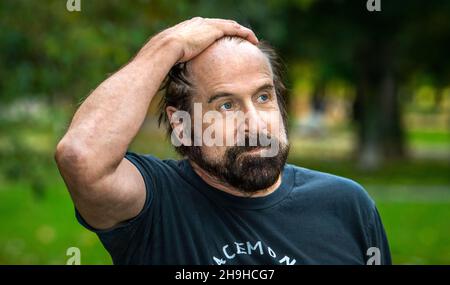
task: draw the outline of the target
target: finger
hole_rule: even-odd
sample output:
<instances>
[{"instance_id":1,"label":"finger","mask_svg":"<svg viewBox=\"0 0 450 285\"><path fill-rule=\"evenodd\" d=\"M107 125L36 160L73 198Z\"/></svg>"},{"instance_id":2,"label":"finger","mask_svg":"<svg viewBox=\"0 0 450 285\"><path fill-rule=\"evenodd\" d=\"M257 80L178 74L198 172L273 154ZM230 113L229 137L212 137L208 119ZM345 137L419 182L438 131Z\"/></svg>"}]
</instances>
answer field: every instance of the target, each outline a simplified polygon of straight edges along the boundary
<instances>
[{"instance_id":1,"label":"finger","mask_svg":"<svg viewBox=\"0 0 450 285\"><path fill-rule=\"evenodd\" d=\"M256 36L252 30L245 27L232 20L214 19L209 19L210 21L209 22L214 25L223 32L224 36L238 36L243 38L249 41L254 44L258 44L258 40Z\"/></svg>"},{"instance_id":2,"label":"finger","mask_svg":"<svg viewBox=\"0 0 450 285\"><path fill-rule=\"evenodd\" d=\"M207 21L214 22L228 23L239 24L234 20L227 19L215 18L203 18Z\"/></svg>"},{"instance_id":3,"label":"finger","mask_svg":"<svg viewBox=\"0 0 450 285\"><path fill-rule=\"evenodd\" d=\"M222 19L218 18L207 18L203 20L205 20L210 23L216 25L221 28L225 35L232 36L240 36L253 43L256 44L259 42L256 36L252 30L241 25L237 22L233 20ZM228 28L231 24L232 28Z\"/></svg>"},{"instance_id":4,"label":"finger","mask_svg":"<svg viewBox=\"0 0 450 285\"><path fill-rule=\"evenodd\" d=\"M250 29L242 26L244 30L246 30L248 34L248 37L247 35L246 39L254 44L258 44L259 42L259 41L255 33Z\"/></svg>"}]
</instances>

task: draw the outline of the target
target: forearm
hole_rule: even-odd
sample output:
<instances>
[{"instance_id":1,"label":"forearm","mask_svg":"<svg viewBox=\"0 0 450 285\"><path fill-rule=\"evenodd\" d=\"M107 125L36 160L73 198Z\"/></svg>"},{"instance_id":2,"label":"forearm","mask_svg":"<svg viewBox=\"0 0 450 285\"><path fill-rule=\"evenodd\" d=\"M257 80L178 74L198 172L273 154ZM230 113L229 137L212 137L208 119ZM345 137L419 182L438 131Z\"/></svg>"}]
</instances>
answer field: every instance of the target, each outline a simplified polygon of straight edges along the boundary
<instances>
[{"instance_id":1,"label":"forearm","mask_svg":"<svg viewBox=\"0 0 450 285\"><path fill-rule=\"evenodd\" d=\"M169 70L176 63L181 55L173 41L155 37L147 43L133 60L98 86L78 109L66 134L58 146L59 152L65 151L73 162L89 162L92 168L98 166L95 170L89 169L90 174L100 176L114 170L119 164L129 145L139 130L145 118L149 104L156 93ZM85 170L88 166L82 165Z\"/></svg>"}]
</instances>

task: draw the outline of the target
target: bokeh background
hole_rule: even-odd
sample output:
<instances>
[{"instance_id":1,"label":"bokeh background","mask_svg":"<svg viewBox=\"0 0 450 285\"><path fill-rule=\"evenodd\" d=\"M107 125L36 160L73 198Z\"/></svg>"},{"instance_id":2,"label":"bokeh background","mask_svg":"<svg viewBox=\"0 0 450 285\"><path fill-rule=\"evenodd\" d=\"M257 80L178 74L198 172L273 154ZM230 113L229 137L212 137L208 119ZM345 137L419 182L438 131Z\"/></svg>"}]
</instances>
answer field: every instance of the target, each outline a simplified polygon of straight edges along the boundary
<instances>
[{"instance_id":1,"label":"bokeh background","mask_svg":"<svg viewBox=\"0 0 450 285\"><path fill-rule=\"evenodd\" d=\"M95 235L82 228L75 220L73 206L53 160L53 153L57 142L64 133L77 106L100 82L127 62L152 34L193 16L232 18L253 29L259 37L272 43L282 56L287 68L286 77L289 88L290 135L292 146L289 161L298 165L352 178L362 184L376 201L388 235L395 264L450 264L450 1L381 1L382 12L368 12L365 1L321 0L215 1L211 0L181 1L157 1L81 0L81 12L67 12L65 0L34 1L24 0L1 0L0 8L0 264L66 264L66 249L75 246L81 249L81 264L111 264L111 260ZM152 153L161 158L177 157L155 121L156 104L151 105L146 122L130 149L143 153Z\"/></svg>"}]
</instances>

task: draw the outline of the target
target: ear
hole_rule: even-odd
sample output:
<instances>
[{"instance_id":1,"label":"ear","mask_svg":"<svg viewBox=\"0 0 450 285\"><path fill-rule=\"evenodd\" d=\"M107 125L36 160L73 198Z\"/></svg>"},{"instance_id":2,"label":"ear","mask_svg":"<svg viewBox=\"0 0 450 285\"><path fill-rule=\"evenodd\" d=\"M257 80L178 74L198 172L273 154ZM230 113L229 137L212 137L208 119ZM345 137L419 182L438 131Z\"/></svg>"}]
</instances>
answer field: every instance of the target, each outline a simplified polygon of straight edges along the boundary
<instances>
[{"instance_id":1,"label":"ear","mask_svg":"<svg viewBox=\"0 0 450 285\"><path fill-rule=\"evenodd\" d=\"M190 133L191 131L190 126L191 122L189 113L185 111L180 111L176 108L172 106L168 106L165 110L172 129L171 139L173 144L176 146L180 146L182 144L186 146L191 146L191 138Z\"/></svg>"},{"instance_id":2,"label":"ear","mask_svg":"<svg viewBox=\"0 0 450 285\"><path fill-rule=\"evenodd\" d=\"M174 123L172 119L173 118L173 114L177 111L178 111L178 109L172 106L167 106L165 111L169 122L172 128L172 129L176 129L175 128L180 122L175 121Z\"/></svg>"}]
</instances>

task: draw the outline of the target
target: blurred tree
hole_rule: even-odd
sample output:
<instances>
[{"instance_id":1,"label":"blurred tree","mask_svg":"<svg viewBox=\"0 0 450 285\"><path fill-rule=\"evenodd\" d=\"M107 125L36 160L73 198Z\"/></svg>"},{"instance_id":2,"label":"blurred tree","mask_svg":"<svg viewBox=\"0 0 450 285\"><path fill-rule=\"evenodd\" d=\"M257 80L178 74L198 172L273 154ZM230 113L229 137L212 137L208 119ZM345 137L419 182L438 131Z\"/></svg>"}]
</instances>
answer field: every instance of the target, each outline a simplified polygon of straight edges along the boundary
<instances>
[{"instance_id":1,"label":"blurred tree","mask_svg":"<svg viewBox=\"0 0 450 285\"><path fill-rule=\"evenodd\" d=\"M450 48L450 20L450 1L439 0L427 1L382 1L381 12L367 12L365 0L303 0L229 1L207 0L186 1L140 0L126 2L117 0L103 1L82 1L82 12L67 12L65 0L34 1L20 0L0 1L0 98L2 102L20 97L43 97L53 101L68 97L77 102L110 73L126 63L148 37L166 27L193 16L232 18L254 29L260 37L268 40L280 51L286 62L307 62L315 66L314 83L319 91L329 80L337 78L353 85L357 95L354 104L354 116L358 132L359 156L363 165L369 167L378 165L383 159L405 155L404 134L401 118L402 106L398 89L419 74L425 75L437 89L442 89L449 84L449 58L446 54Z\"/></svg>"},{"instance_id":2,"label":"blurred tree","mask_svg":"<svg viewBox=\"0 0 450 285\"><path fill-rule=\"evenodd\" d=\"M450 22L448 18L450 11L450 2L442 0L425 1L415 0L406 2L398 1L382 1L382 12L369 12L366 8L366 0L310 0L246 1L210 1L202 0L191 7L190 15L233 18L255 30L257 34L268 40L278 48L287 62L311 62L316 66L312 94L316 94L331 79L338 78L346 81L353 85L356 92L353 116L356 124L358 137L357 155L363 168L376 168L386 159L400 158L406 155L404 128L402 124L402 101L398 90L418 73L426 74L434 86L441 90L450 83L449 57L444 55L450 48Z\"/></svg>"},{"instance_id":3,"label":"blurred tree","mask_svg":"<svg viewBox=\"0 0 450 285\"><path fill-rule=\"evenodd\" d=\"M357 126L358 140L358 156L363 167L369 168L376 167L386 158L402 157L406 155L404 133L401 119L402 107L398 89L409 81L415 73L420 72L428 75L434 85L441 89L448 85L450 80L449 57L445 55L450 48L450 23L447 18L450 13L450 2L437 0L433 1L382 1L382 12L370 12L366 10L366 1L321 0L285 1L270 2L272 14L261 19L253 19L255 27L261 30L263 35L271 36L269 25L276 27L282 36L274 36L271 40L277 45L288 60L294 62L299 59L311 61L317 66L314 84L320 89L323 84L333 78L340 78L349 82L355 87L356 93L354 104L354 118Z\"/></svg>"},{"instance_id":4,"label":"blurred tree","mask_svg":"<svg viewBox=\"0 0 450 285\"><path fill-rule=\"evenodd\" d=\"M41 96L45 98L58 99L62 94L77 101L83 97L106 76L127 62L132 55L140 48L149 36L166 26L173 17L173 6L167 1L152 1L144 0L128 2L115 0L109 1L82 1L81 12L69 12L66 8L66 1L59 0L39 1L15 0L0 1L0 61L2 65L0 72L0 97L3 102L20 97L32 97Z\"/></svg>"}]
</instances>

